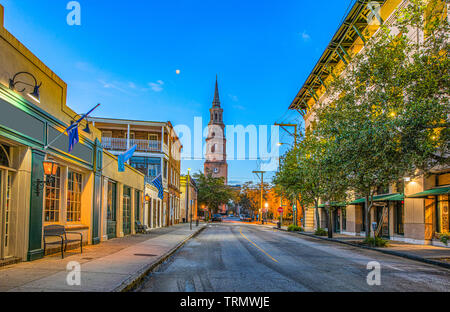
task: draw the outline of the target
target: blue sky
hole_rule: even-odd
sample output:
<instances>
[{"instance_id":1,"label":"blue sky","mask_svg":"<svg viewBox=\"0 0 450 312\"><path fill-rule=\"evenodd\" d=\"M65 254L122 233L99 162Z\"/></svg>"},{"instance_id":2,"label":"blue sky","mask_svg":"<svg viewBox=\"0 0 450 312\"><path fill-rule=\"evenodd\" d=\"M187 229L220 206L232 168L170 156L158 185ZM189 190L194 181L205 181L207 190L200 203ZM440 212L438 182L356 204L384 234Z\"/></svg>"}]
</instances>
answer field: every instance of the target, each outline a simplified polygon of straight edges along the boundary
<instances>
[{"instance_id":1,"label":"blue sky","mask_svg":"<svg viewBox=\"0 0 450 312\"><path fill-rule=\"evenodd\" d=\"M300 116L294 112L287 112L287 108L331 39L352 0L326 1L293 0L275 1L257 0L238 1L184 0L175 1L131 0L127 1L105 0L81 0L81 26L68 26L66 22L68 0L40 0L38 6L35 0L0 0L5 9L5 27L68 84L68 105L78 112L84 112L97 103L103 104L94 116L161 121L171 121L173 125L183 124L193 127L194 116L202 116L205 125L208 121L209 111L213 98L215 74L218 74L221 100L226 124L257 125L271 125L277 121L295 121ZM257 169L257 161L240 161L229 162L229 179L232 184L257 178L250 172ZM182 161L182 172L190 168L195 171L203 169L203 161ZM290 142L288 135L282 134L279 141Z\"/></svg>"}]
</instances>

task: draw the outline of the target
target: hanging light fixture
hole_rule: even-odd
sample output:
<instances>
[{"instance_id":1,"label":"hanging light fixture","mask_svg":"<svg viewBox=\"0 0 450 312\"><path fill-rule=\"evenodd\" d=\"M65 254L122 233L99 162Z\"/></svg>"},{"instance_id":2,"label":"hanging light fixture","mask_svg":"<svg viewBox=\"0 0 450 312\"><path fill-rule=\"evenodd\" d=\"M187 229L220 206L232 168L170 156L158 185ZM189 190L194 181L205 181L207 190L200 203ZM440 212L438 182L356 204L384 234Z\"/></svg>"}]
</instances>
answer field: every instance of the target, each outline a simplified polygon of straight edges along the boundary
<instances>
[{"instance_id":1,"label":"hanging light fixture","mask_svg":"<svg viewBox=\"0 0 450 312\"><path fill-rule=\"evenodd\" d=\"M41 87L42 83L38 84L36 78L31 73L27 72L17 72L9 82L9 87L11 90L15 90L19 92L24 92L26 89L26 87L20 90L16 89L16 85L20 84L31 87L34 90L26 95L30 96L29 97L38 103L40 103L40 93L39 88ZM30 76L33 80L34 81L34 85L23 81L16 81L16 79L21 75L26 75Z\"/></svg>"},{"instance_id":2,"label":"hanging light fixture","mask_svg":"<svg viewBox=\"0 0 450 312\"><path fill-rule=\"evenodd\" d=\"M58 164L52 160L44 160L43 162L44 176L44 180L38 179L35 182L35 192L36 196L39 196L45 185L49 185L53 183L55 179L56 174L57 176Z\"/></svg>"}]
</instances>

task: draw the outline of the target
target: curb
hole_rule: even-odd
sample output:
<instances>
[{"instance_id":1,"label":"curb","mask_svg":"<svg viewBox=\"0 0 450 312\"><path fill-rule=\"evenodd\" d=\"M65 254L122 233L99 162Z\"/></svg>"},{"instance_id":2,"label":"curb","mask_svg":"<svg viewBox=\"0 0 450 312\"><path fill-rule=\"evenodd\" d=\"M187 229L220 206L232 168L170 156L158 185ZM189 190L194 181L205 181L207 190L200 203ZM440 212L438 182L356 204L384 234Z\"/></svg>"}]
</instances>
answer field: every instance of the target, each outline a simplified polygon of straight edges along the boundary
<instances>
[{"instance_id":1,"label":"curb","mask_svg":"<svg viewBox=\"0 0 450 312\"><path fill-rule=\"evenodd\" d=\"M315 235L298 232L290 232L286 230L274 227L276 230L285 232L295 234L301 235L317 239L333 242L339 243L351 246L380 252L386 254L392 255L412 260L442 267L450 270L450 263L446 263L429 259L400 252L389 250L360 245L347 242L339 240L322 237Z\"/></svg>"},{"instance_id":2,"label":"curb","mask_svg":"<svg viewBox=\"0 0 450 312\"><path fill-rule=\"evenodd\" d=\"M144 278L147 275L154 270L161 264L169 258L178 250L185 245L188 241L196 236L206 229L208 225L204 225L195 232L190 235L177 245L161 256L154 262L150 263L149 265L138 271L130 277L124 281L111 292L125 292L129 291L139 284Z\"/></svg>"}]
</instances>

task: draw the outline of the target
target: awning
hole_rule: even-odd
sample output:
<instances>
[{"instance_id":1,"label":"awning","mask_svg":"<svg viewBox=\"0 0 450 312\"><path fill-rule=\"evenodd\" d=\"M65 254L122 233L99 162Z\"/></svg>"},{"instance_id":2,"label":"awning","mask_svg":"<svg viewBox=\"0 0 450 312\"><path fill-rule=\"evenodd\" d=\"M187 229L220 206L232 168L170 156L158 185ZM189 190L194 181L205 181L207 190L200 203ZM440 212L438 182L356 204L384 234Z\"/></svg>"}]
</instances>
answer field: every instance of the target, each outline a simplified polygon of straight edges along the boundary
<instances>
[{"instance_id":1,"label":"awning","mask_svg":"<svg viewBox=\"0 0 450 312\"><path fill-rule=\"evenodd\" d=\"M429 196L436 196L440 195L449 194L450 192L450 186L445 187L435 188L422 192L412 195L406 197L410 198L426 198Z\"/></svg>"},{"instance_id":2,"label":"awning","mask_svg":"<svg viewBox=\"0 0 450 312\"><path fill-rule=\"evenodd\" d=\"M395 194L375 195L373 198L374 202L389 201L403 201L404 199L404 195L399 193L397 193ZM360 204L364 204L365 202L365 198L362 198L358 199L349 203L351 205Z\"/></svg>"},{"instance_id":3,"label":"awning","mask_svg":"<svg viewBox=\"0 0 450 312\"><path fill-rule=\"evenodd\" d=\"M330 206L333 207L343 207L347 206L347 203L345 202L334 202L330 203ZM322 205L318 205L318 208L325 208L325 204L320 204Z\"/></svg>"}]
</instances>

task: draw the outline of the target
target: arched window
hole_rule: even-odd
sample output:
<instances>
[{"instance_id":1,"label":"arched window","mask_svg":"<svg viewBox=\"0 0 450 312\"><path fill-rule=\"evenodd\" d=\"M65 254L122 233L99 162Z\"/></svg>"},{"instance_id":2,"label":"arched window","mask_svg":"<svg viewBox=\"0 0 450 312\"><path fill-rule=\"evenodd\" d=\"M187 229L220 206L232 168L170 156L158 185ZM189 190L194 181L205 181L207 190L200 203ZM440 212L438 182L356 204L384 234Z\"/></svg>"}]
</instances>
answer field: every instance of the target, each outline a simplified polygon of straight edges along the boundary
<instances>
[{"instance_id":1,"label":"arched window","mask_svg":"<svg viewBox=\"0 0 450 312\"><path fill-rule=\"evenodd\" d=\"M214 153L216 149L216 145L214 144L211 149L211 152Z\"/></svg>"},{"instance_id":2,"label":"arched window","mask_svg":"<svg viewBox=\"0 0 450 312\"><path fill-rule=\"evenodd\" d=\"M212 132L212 136L214 139L215 135L215 132Z\"/></svg>"},{"instance_id":3,"label":"arched window","mask_svg":"<svg viewBox=\"0 0 450 312\"><path fill-rule=\"evenodd\" d=\"M9 167L11 167L9 156L9 147L0 144L0 166Z\"/></svg>"},{"instance_id":4,"label":"arched window","mask_svg":"<svg viewBox=\"0 0 450 312\"><path fill-rule=\"evenodd\" d=\"M218 115L219 114L215 113L215 121L219 120L218 119Z\"/></svg>"}]
</instances>

